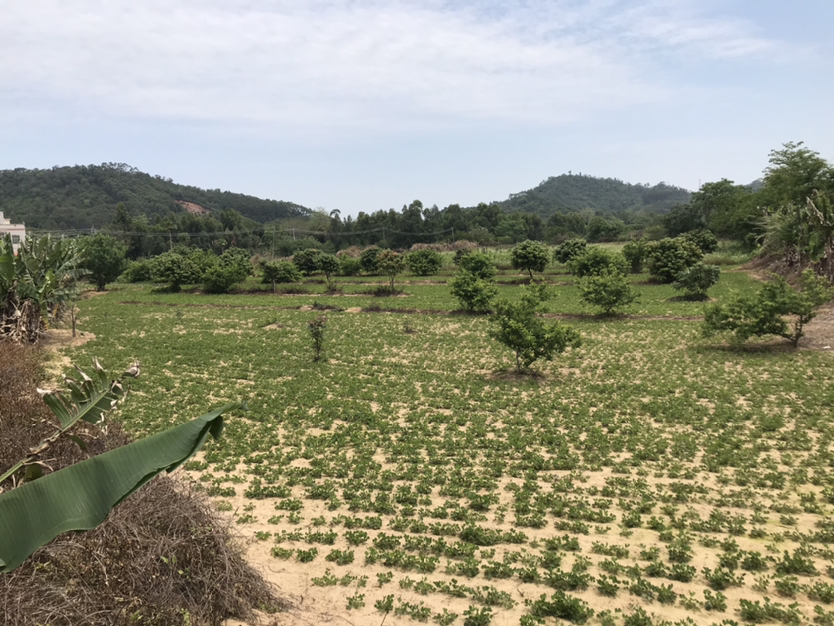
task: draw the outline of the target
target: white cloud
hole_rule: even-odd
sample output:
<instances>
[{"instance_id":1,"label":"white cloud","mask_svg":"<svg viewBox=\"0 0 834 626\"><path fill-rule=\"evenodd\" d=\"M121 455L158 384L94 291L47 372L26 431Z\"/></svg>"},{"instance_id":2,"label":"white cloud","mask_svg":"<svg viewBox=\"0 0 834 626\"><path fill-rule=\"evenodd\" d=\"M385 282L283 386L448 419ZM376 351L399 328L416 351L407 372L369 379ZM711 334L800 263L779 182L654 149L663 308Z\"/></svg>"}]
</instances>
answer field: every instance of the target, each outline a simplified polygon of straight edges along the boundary
<instances>
[{"instance_id":1,"label":"white cloud","mask_svg":"<svg viewBox=\"0 0 834 626\"><path fill-rule=\"evenodd\" d=\"M47 0L6 4L0 30L0 89L7 94L5 108L26 101L28 111L69 107L92 114L170 120L199 120L274 128L278 132L352 132L383 128L431 128L488 122L557 125L597 112L670 98L679 87L657 85L651 76L658 56L699 53L718 58L755 56L769 52L775 44L756 36L749 24L736 20L710 19L687 13L679 2L634 3L605 0L590 2L382 2L354 0L213 1L146 1Z\"/></svg>"}]
</instances>

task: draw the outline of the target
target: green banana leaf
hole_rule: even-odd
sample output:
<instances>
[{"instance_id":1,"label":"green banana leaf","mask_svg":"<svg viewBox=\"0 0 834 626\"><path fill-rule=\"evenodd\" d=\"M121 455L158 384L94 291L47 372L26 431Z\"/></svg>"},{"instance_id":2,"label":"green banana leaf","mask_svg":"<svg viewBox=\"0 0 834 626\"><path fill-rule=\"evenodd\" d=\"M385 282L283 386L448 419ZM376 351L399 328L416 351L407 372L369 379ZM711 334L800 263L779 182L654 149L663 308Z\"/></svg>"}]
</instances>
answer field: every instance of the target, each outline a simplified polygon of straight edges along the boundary
<instances>
[{"instance_id":1,"label":"green banana leaf","mask_svg":"<svg viewBox=\"0 0 834 626\"><path fill-rule=\"evenodd\" d=\"M229 404L191 421L155 435L73 465L11 490L0 495L0 573L15 569L36 550L62 533L73 530L89 530L101 523L112 509L133 492L161 472L174 470L198 450L209 433L216 439L220 436L223 426L222 413L242 406L238 404Z\"/></svg>"}]
</instances>

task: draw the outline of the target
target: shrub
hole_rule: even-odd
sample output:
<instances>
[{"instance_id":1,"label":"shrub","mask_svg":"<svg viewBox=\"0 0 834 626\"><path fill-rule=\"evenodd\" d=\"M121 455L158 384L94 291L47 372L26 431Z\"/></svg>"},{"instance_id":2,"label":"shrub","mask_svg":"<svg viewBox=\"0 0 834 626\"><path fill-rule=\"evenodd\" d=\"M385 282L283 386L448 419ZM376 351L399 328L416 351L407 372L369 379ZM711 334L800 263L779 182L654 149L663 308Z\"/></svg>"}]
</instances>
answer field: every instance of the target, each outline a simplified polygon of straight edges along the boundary
<instances>
[{"instance_id":1,"label":"shrub","mask_svg":"<svg viewBox=\"0 0 834 626\"><path fill-rule=\"evenodd\" d=\"M127 263L126 256L128 247L112 237L100 233L82 240L81 250L83 259L81 267L88 270L90 279L94 282L98 291L103 291L107 283L113 281L122 273Z\"/></svg>"},{"instance_id":2,"label":"shrub","mask_svg":"<svg viewBox=\"0 0 834 626\"><path fill-rule=\"evenodd\" d=\"M378 273L377 258L382 249L375 246L371 246L362 251L359 258L360 264L363 272L370 275L374 275Z\"/></svg>"},{"instance_id":3,"label":"shrub","mask_svg":"<svg viewBox=\"0 0 834 626\"><path fill-rule=\"evenodd\" d=\"M271 283L274 291L276 283L296 283L301 281L302 277L301 273L298 268L294 263L287 261L262 261L260 265L263 275L262 283L267 284Z\"/></svg>"},{"instance_id":4,"label":"shrub","mask_svg":"<svg viewBox=\"0 0 834 626\"><path fill-rule=\"evenodd\" d=\"M395 290L394 284L396 276L402 272L405 266L404 256L394 250L383 250L376 256L376 263L378 271L388 276L389 282L388 292L393 294Z\"/></svg>"},{"instance_id":5,"label":"shrub","mask_svg":"<svg viewBox=\"0 0 834 626\"><path fill-rule=\"evenodd\" d=\"M292 261L303 274L308 276L312 274L318 269L317 264L318 256L322 254L322 251L314 248L306 248L295 253L292 258Z\"/></svg>"},{"instance_id":6,"label":"shrub","mask_svg":"<svg viewBox=\"0 0 834 626\"><path fill-rule=\"evenodd\" d=\"M469 272L478 278L489 280L495 277L497 270L491 258L486 254L479 252L474 252L463 255L458 262L460 268Z\"/></svg>"},{"instance_id":7,"label":"shrub","mask_svg":"<svg viewBox=\"0 0 834 626\"><path fill-rule=\"evenodd\" d=\"M684 298L691 300L703 300L707 298L707 290L718 282L720 275L720 267L713 265L707 265L701 262L698 262L680 272L672 286L677 290L684 291Z\"/></svg>"},{"instance_id":8,"label":"shrub","mask_svg":"<svg viewBox=\"0 0 834 626\"><path fill-rule=\"evenodd\" d=\"M464 269L460 269L450 283L452 295L459 300L464 309L471 312L486 312L490 310L493 299L497 296L497 288L492 280L482 278L471 272Z\"/></svg>"},{"instance_id":9,"label":"shrub","mask_svg":"<svg viewBox=\"0 0 834 626\"><path fill-rule=\"evenodd\" d=\"M203 290L209 293L227 293L235 285L243 281L251 270L251 263L249 254L244 250L237 248L229 248L221 254L215 262L205 270L202 276Z\"/></svg>"},{"instance_id":10,"label":"shrub","mask_svg":"<svg viewBox=\"0 0 834 626\"><path fill-rule=\"evenodd\" d=\"M628 272L628 265L624 257L620 254L610 252L598 246L593 246L588 248L585 252L573 258L568 264L569 271L579 277L598 275L607 269L615 269L624 274Z\"/></svg>"},{"instance_id":11,"label":"shrub","mask_svg":"<svg viewBox=\"0 0 834 626\"><path fill-rule=\"evenodd\" d=\"M604 314L608 315L633 303L639 296L630 286L625 275L618 270L619 269L605 268L599 275L588 276L580 280L579 287L581 294L580 298L582 302L601 308Z\"/></svg>"},{"instance_id":12,"label":"shrub","mask_svg":"<svg viewBox=\"0 0 834 626\"><path fill-rule=\"evenodd\" d=\"M707 308L702 326L702 336L709 337L722 332L731 333L736 342L743 342L753 336L776 335L788 339L796 347L800 338L804 335L804 326L816 316L815 310L833 296L831 286L825 278L818 276L808 268L802 274L800 290L792 288L783 277L778 277L766 284L754 296L739 296L725 304L717 303ZM784 318L791 318L790 325Z\"/></svg>"},{"instance_id":13,"label":"shrub","mask_svg":"<svg viewBox=\"0 0 834 626\"><path fill-rule=\"evenodd\" d=\"M547 325L540 314L542 303L548 299L549 295L544 285L537 285L528 288L522 287L523 291L520 301L516 302L501 300L495 304L495 313L490 319L497 326L489 331L490 336L514 351L516 359L516 370L519 372L527 368L538 359L552 360L554 354L563 352L569 347L578 347L581 343L580 336L575 329L555 323Z\"/></svg>"},{"instance_id":14,"label":"shrub","mask_svg":"<svg viewBox=\"0 0 834 626\"><path fill-rule=\"evenodd\" d=\"M533 271L539 272L543 272L547 265L550 257L547 246L539 241L526 240L513 247L510 252L510 257L512 268L524 271L528 271L530 276L530 280L533 281Z\"/></svg>"},{"instance_id":15,"label":"shrub","mask_svg":"<svg viewBox=\"0 0 834 626\"><path fill-rule=\"evenodd\" d=\"M120 281L130 283L146 282L152 280L151 264L150 260L141 260L130 262L125 270L119 278Z\"/></svg>"},{"instance_id":16,"label":"shrub","mask_svg":"<svg viewBox=\"0 0 834 626\"><path fill-rule=\"evenodd\" d=\"M422 276L430 276L436 274L442 266L442 257L439 252L428 248L411 251L406 257L406 262L409 268L415 275Z\"/></svg>"},{"instance_id":17,"label":"shrub","mask_svg":"<svg viewBox=\"0 0 834 626\"><path fill-rule=\"evenodd\" d=\"M643 266L647 252L647 242L643 239L639 240L633 240L626 243L621 252L629 265L631 273L638 273L642 272Z\"/></svg>"},{"instance_id":18,"label":"shrub","mask_svg":"<svg viewBox=\"0 0 834 626\"><path fill-rule=\"evenodd\" d=\"M688 240L680 237L674 239L668 238L647 243L645 261L652 280L661 283L672 283L683 270L701 261L703 254L695 244Z\"/></svg>"},{"instance_id":19,"label":"shrub","mask_svg":"<svg viewBox=\"0 0 834 626\"><path fill-rule=\"evenodd\" d=\"M691 242L699 248L703 254L708 254L716 251L718 247L718 239L709 229L698 229L700 230L691 231L680 236L684 239Z\"/></svg>"},{"instance_id":20,"label":"shrub","mask_svg":"<svg viewBox=\"0 0 834 626\"><path fill-rule=\"evenodd\" d=\"M197 267L190 259L174 251L169 251L154 257L150 262L151 274L154 281L167 283L169 291L179 292L182 284L197 282L201 278Z\"/></svg>"},{"instance_id":21,"label":"shrub","mask_svg":"<svg viewBox=\"0 0 834 626\"><path fill-rule=\"evenodd\" d=\"M322 315L308 322L308 327L313 343L313 361L317 362L323 359L323 351L324 333L326 328L327 318Z\"/></svg>"},{"instance_id":22,"label":"shrub","mask_svg":"<svg viewBox=\"0 0 834 626\"><path fill-rule=\"evenodd\" d=\"M324 273L328 285L330 284L333 275L340 270L341 265L339 260L334 254L320 253L316 259L316 268Z\"/></svg>"},{"instance_id":23,"label":"shrub","mask_svg":"<svg viewBox=\"0 0 834 626\"><path fill-rule=\"evenodd\" d=\"M340 274L344 276L356 276L361 272L362 268L361 264L358 258L356 258L349 256L340 257Z\"/></svg>"},{"instance_id":24,"label":"shrub","mask_svg":"<svg viewBox=\"0 0 834 626\"><path fill-rule=\"evenodd\" d=\"M554 260L560 263L567 263L576 257L584 253L587 249L587 242L583 239L572 239L564 242L555 248L553 256Z\"/></svg>"}]
</instances>

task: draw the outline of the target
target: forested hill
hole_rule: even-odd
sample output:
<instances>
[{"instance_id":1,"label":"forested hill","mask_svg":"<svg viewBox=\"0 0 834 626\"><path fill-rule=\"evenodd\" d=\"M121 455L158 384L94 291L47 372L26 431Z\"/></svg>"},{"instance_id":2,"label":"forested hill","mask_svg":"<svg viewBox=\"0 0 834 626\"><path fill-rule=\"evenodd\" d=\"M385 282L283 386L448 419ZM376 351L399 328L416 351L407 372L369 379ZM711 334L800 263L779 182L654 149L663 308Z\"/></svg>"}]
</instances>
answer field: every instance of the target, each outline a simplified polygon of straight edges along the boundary
<instances>
[{"instance_id":1,"label":"forested hill","mask_svg":"<svg viewBox=\"0 0 834 626\"><path fill-rule=\"evenodd\" d=\"M107 163L100 165L58 167L47 169L28 169L0 170L0 208L8 218L34 229L59 230L97 228L110 224L114 219L116 205L122 201L131 216L161 217L170 213L180 214L186 211L182 203L193 203L214 212L232 209L251 219L262 223L277 219L310 215L312 210L291 202L259 199L255 197L216 189L208 190L177 184L166 178L150 175L124 164Z\"/></svg>"},{"instance_id":2,"label":"forested hill","mask_svg":"<svg viewBox=\"0 0 834 626\"><path fill-rule=\"evenodd\" d=\"M617 179L570 174L564 174L549 178L533 189L511 195L509 199L498 204L507 211L536 213L546 218L557 212L572 212L588 208L606 213L618 213L628 210L643 210L655 213L667 212L673 205L689 203L691 193L687 190L662 183L651 186L625 183Z\"/></svg>"}]
</instances>

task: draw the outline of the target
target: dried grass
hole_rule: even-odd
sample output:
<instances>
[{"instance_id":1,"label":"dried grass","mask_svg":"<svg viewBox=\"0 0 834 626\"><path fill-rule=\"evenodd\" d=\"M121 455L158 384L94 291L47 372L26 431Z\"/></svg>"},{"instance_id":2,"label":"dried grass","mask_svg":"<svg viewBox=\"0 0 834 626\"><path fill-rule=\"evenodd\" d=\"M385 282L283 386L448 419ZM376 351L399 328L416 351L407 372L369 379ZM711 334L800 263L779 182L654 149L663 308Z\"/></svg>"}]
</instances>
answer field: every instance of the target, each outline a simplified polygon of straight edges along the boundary
<instances>
[{"instance_id":1,"label":"dried grass","mask_svg":"<svg viewBox=\"0 0 834 626\"><path fill-rule=\"evenodd\" d=\"M235 543L230 525L220 519L203 496L168 476L154 479L115 509L103 524L90 532L65 534L39 550L14 572L0 576L0 623L9 626L87 626L132 624L177 625L217 625L229 618L252 620L254 608L274 612L286 606L275 594L273 588L244 560L241 547ZM0 344L0 429L0 467L9 467L50 431L50 413L34 390L40 376L39 354L36 349L4 342ZM125 444L128 439L117 423L109 425L106 435L89 428L84 437L92 455ZM56 470L88 456L69 440L49 448L50 465Z\"/></svg>"}]
</instances>

